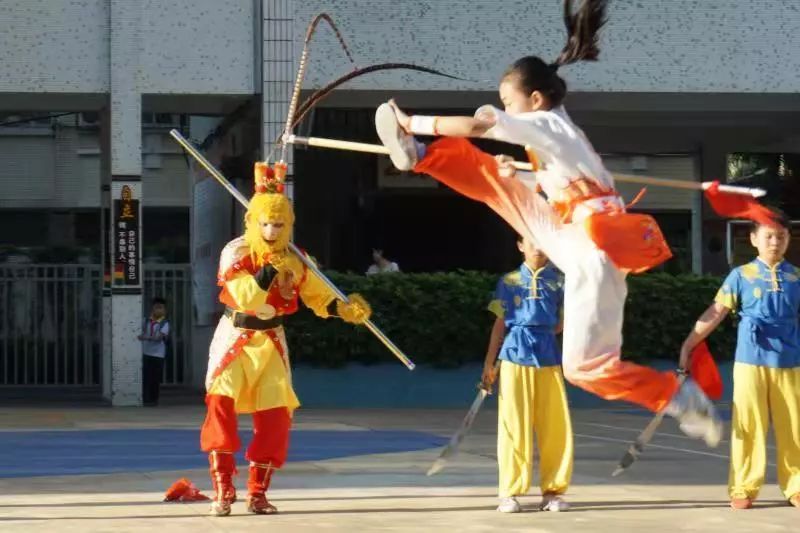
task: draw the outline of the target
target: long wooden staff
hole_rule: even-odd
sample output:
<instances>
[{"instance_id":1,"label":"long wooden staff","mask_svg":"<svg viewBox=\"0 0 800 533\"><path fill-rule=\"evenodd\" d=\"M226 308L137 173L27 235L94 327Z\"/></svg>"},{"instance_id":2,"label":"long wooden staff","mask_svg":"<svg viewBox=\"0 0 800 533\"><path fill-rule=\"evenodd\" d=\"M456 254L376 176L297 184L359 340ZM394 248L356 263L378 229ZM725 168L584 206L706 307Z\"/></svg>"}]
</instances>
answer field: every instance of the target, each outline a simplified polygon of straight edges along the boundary
<instances>
[{"instance_id":1,"label":"long wooden staff","mask_svg":"<svg viewBox=\"0 0 800 533\"><path fill-rule=\"evenodd\" d=\"M190 154L242 205L247 208L249 204L248 200L185 138L174 128L169 134ZM348 303L348 297L343 293L319 270L315 264L306 257L293 243L289 243L289 248L303 263L308 269L321 279L326 286L333 292L338 299ZM410 370L414 369L416 365L369 319L364 325Z\"/></svg>"},{"instance_id":2,"label":"long wooden staff","mask_svg":"<svg viewBox=\"0 0 800 533\"><path fill-rule=\"evenodd\" d=\"M304 145L325 148L388 155L389 151L382 145L364 143L317 137L302 137L290 134L287 138L287 143ZM713 186L714 182L696 182L636 175L613 173L614 179L621 182L637 183L647 185L703 191L707 190ZM723 192L750 196L756 198L764 196L767 192L762 189L728 185L719 185L719 191ZM531 163L515 161L514 165L518 170L533 171Z\"/></svg>"}]
</instances>

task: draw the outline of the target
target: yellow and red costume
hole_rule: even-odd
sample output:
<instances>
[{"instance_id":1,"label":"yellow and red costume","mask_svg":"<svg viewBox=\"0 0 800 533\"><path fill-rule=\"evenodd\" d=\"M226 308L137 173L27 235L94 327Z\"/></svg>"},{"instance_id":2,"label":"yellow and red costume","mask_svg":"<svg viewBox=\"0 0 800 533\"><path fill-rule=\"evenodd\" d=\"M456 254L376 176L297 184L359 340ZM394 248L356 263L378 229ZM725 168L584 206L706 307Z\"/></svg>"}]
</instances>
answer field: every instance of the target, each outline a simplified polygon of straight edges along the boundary
<instances>
[{"instance_id":1,"label":"yellow and red costume","mask_svg":"<svg viewBox=\"0 0 800 533\"><path fill-rule=\"evenodd\" d=\"M296 256L288 248L294 217L291 201L282 193L282 180L262 163L256 163L256 190L247 212L245 234L229 242L222 251L218 277L220 300L226 307L210 345L206 387L207 415L201 431L201 448L209 453L210 471L216 494L212 507L214 515L230 514L230 505L236 498L231 476L235 473L234 453L241 448L237 425L237 414L251 413L253 420L253 437L244 457L250 462L247 504L248 510L260 514L277 512L265 496L273 471L283 465L287 457L289 432L293 411L301 405L292 386L291 366L283 326L284 318L297 311L300 300L319 317L338 316L350 323L362 323L370 317L371 309L359 295L351 295L349 304L335 299L333 291ZM279 238L269 241L262 238L261 227L267 223L281 227Z\"/></svg>"}]
</instances>

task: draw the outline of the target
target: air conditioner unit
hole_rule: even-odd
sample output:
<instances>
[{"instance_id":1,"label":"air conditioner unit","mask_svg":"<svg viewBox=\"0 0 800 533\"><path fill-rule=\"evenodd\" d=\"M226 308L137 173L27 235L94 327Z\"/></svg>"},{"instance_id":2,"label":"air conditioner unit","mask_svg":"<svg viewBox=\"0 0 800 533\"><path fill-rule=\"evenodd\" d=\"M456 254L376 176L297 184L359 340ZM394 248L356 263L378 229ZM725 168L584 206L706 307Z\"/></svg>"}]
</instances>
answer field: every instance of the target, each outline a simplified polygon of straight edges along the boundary
<instances>
[{"instance_id":1,"label":"air conditioner unit","mask_svg":"<svg viewBox=\"0 0 800 533\"><path fill-rule=\"evenodd\" d=\"M180 126L180 114L161 113L143 112L142 115L142 126L149 128L172 128Z\"/></svg>"},{"instance_id":2,"label":"air conditioner unit","mask_svg":"<svg viewBox=\"0 0 800 533\"><path fill-rule=\"evenodd\" d=\"M94 127L99 126L100 120L100 114L97 112L81 112L79 115L79 126L84 127Z\"/></svg>"},{"instance_id":3,"label":"air conditioner unit","mask_svg":"<svg viewBox=\"0 0 800 533\"><path fill-rule=\"evenodd\" d=\"M180 116L176 114L162 113L155 113L155 123L159 125L164 126L174 127L180 125Z\"/></svg>"}]
</instances>

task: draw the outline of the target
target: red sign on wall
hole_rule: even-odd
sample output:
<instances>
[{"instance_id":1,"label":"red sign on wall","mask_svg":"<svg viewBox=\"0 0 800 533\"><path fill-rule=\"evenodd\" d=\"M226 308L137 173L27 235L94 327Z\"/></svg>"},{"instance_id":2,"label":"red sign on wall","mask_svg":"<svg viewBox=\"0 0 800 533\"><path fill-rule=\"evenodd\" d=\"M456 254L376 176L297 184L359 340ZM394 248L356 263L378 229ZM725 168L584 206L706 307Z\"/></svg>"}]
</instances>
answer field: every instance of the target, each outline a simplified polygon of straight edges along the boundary
<instances>
[{"instance_id":1,"label":"red sign on wall","mask_svg":"<svg viewBox=\"0 0 800 533\"><path fill-rule=\"evenodd\" d=\"M113 239L114 265L113 286L136 286L141 285L139 237L139 200L133 198L131 187L125 184L121 191L120 199L114 201L114 235Z\"/></svg>"}]
</instances>

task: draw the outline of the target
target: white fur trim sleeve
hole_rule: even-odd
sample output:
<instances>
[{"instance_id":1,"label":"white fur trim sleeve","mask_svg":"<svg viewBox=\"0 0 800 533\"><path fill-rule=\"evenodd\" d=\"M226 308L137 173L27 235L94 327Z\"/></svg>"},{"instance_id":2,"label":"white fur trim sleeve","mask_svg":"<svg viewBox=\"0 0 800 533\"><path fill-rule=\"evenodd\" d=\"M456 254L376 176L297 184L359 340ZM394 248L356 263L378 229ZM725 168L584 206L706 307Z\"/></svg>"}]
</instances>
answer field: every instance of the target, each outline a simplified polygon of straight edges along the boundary
<instances>
[{"instance_id":1,"label":"white fur trim sleeve","mask_svg":"<svg viewBox=\"0 0 800 533\"><path fill-rule=\"evenodd\" d=\"M241 236L229 241L220 253L219 272L220 276L229 270L235 263L248 255L250 250L243 236Z\"/></svg>"}]
</instances>

